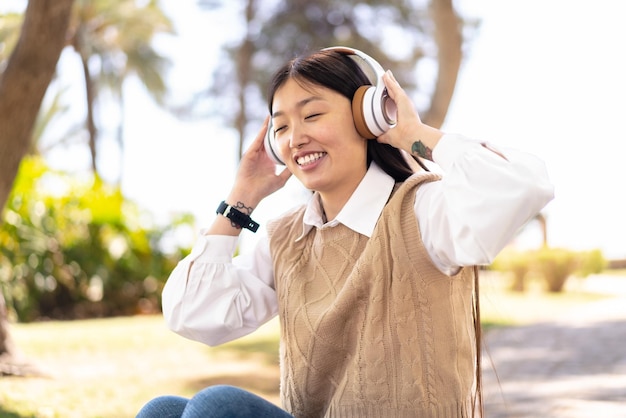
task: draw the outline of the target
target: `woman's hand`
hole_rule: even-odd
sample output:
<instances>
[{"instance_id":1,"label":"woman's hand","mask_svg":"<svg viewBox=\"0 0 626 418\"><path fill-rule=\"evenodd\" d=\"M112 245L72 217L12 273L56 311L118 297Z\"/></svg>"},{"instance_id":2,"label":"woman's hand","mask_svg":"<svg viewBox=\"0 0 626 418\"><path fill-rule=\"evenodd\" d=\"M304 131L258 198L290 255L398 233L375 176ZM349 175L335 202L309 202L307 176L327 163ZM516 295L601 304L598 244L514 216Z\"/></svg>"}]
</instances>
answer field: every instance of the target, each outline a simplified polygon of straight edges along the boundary
<instances>
[{"instance_id":1,"label":"woman's hand","mask_svg":"<svg viewBox=\"0 0 626 418\"><path fill-rule=\"evenodd\" d=\"M228 203L235 204L240 201L247 207L255 208L261 200L284 186L286 182L292 174L286 168L277 174L276 170L276 166L267 153L264 146L264 140L268 127L269 121L269 117L267 117L261 129L252 143L242 157L236 176L235 183L227 201Z\"/></svg>"},{"instance_id":2,"label":"woman's hand","mask_svg":"<svg viewBox=\"0 0 626 418\"><path fill-rule=\"evenodd\" d=\"M390 98L394 101L397 107L397 124L391 129L377 138L378 142L389 144L396 148L404 150L416 156L432 160L432 151L437 144L443 133L437 129L424 124L421 120L411 100L406 93L398 83L391 71L387 71L383 76L383 80Z\"/></svg>"}]
</instances>

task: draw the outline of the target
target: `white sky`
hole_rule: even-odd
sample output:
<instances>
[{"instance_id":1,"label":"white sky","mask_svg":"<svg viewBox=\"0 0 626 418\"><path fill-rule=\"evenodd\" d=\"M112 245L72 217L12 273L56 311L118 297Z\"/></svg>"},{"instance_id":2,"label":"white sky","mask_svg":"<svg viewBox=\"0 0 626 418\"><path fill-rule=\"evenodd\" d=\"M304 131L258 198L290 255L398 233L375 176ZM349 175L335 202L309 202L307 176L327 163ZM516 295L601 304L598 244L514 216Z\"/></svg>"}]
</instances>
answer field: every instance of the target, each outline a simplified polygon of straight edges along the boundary
<instances>
[{"instance_id":1,"label":"white sky","mask_svg":"<svg viewBox=\"0 0 626 418\"><path fill-rule=\"evenodd\" d=\"M546 207L550 245L579 249L601 248L607 257L626 257L626 201L624 194L626 139L624 124L626 109L626 25L622 24L626 13L626 2L619 0L464 0L457 3L462 13L481 19L482 23L463 66L444 130L531 152L545 161L556 189L556 199ZM220 125L218 121L183 122L156 108L136 84L127 88L126 131L123 186L126 194L164 221L174 212L193 212L201 228L213 219L215 206L226 197L233 180L236 165L235 134ZM164 0L164 9L174 19L179 36L163 42L164 52L171 53L176 65L171 74L172 85L179 96L204 88L216 63L218 48L223 41L217 37L235 33L236 19L213 12L198 12L193 1ZM286 188L262 203L255 213L254 219L263 222L302 199L302 189L291 179ZM106 170L117 174L119 156L114 147L106 147ZM58 163L68 168L85 162L81 156L60 153L55 157ZM68 69L64 79L80 77L78 66L71 64L71 54L63 54ZM524 239L530 245L538 245L537 231L531 228ZM253 235L245 232L243 242L253 242Z\"/></svg>"},{"instance_id":2,"label":"white sky","mask_svg":"<svg viewBox=\"0 0 626 418\"><path fill-rule=\"evenodd\" d=\"M626 15L626 3L618 0L544 0L504 1L465 1L473 6L483 24L462 72L457 91L444 128L528 151L544 158L556 188L556 199L546 207L550 245L580 249L601 248L610 257L626 257L626 200L624 196L626 137L624 122L626 111L626 50L623 45L626 35L623 19Z\"/></svg>"}]
</instances>

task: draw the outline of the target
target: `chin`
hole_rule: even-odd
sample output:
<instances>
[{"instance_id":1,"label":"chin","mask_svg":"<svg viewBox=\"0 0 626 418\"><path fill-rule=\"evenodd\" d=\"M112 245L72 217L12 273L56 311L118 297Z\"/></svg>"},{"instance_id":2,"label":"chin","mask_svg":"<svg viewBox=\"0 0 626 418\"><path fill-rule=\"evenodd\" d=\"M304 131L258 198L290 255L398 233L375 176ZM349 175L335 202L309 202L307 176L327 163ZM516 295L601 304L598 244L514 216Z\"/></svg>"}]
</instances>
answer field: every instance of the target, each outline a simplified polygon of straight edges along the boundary
<instances>
[{"instance_id":1,"label":"chin","mask_svg":"<svg viewBox=\"0 0 626 418\"><path fill-rule=\"evenodd\" d=\"M318 179L305 178L307 177L305 176L296 176L302 185L307 189L313 191L318 191L323 190L323 188L324 182L323 182Z\"/></svg>"}]
</instances>

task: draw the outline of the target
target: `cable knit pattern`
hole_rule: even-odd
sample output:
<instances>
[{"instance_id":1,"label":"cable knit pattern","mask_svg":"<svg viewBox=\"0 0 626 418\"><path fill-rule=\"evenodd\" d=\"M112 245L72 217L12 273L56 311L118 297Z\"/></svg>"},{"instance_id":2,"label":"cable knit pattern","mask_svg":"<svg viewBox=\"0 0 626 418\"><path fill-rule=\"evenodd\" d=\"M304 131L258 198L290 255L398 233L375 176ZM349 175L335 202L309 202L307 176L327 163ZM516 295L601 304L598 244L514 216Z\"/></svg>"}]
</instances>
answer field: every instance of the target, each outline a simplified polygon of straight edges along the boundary
<instances>
[{"instance_id":1,"label":"cable knit pattern","mask_svg":"<svg viewBox=\"0 0 626 418\"><path fill-rule=\"evenodd\" d=\"M296 417L360 417L471 417L475 366L475 339L472 314L473 279L471 269L464 269L454 277L444 276L431 262L422 243L413 208L416 188L423 182L438 180L438 176L430 173L418 173L399 186L384 209L371 238L359 234L342 225L330 228L313 229L299 241L295 241L302 231L303 208L299 208L269 225L270 240L281 324L281 396L284 407Z\"/></svg>"}]
</instances>

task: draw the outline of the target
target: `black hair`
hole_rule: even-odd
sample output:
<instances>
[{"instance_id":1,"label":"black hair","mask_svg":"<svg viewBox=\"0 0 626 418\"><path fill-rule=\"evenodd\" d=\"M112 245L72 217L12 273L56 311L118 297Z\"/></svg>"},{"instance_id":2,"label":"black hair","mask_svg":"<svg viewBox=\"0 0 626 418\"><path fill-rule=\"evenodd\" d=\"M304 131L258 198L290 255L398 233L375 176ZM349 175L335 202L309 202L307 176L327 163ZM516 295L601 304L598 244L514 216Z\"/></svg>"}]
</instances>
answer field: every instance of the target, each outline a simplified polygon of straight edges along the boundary
<instances>
[{"instance_id":1,"label":"black hair","mask_svg":"<svg viewBox=\"0 0 626 418\"><path fill-rule=\"evenodd\" d=\"M280 87L290 79L313 83L340 93L351 101L355 93L360 86L372 84L366 75L355 61L347 55L338 51L328 50L323 50L297 57L288 62L275 73L269 86L268 95L268 103L270 114L272 114L272 106L275 93ZM398 182L403 182L414 172L401 151L388 144L384 144L374 140L367 140L367 167L373 161ZM428 170L421 161L412 156L424 170Z\"/></svg>"}]
</instances>

